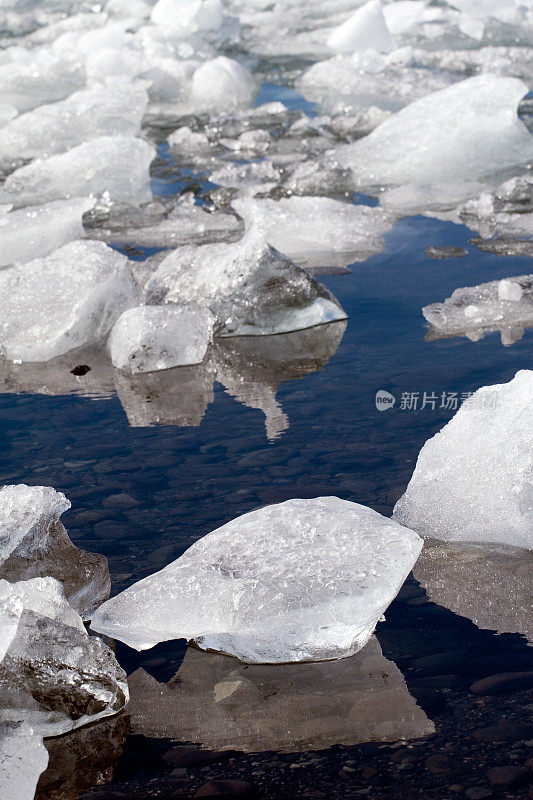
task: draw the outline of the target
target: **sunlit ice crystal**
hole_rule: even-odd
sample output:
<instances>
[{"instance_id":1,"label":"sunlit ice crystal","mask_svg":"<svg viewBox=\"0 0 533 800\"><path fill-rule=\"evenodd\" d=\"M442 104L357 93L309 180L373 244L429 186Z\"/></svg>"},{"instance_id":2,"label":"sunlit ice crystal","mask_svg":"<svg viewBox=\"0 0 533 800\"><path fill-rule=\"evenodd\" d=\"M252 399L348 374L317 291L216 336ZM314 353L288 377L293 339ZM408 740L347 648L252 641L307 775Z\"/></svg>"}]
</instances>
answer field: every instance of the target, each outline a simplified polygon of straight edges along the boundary
<instances>
[{"instance_id":1,"label":"sunlit ice crystal","mask_svg":"<svg viewBox=\"0 0 533 800\"><path fill-rule=\"evenodd\" d=\"M203 648L233 655L245 662L268 663L326 660L352 655L365 645L386 608L395 597L418 556L423 543L418 535L364 506L331 496L308 500L295 499L253 511L230 522L196 542L185 554L158 573L147 577L101 606L93 618L92 627L140 650L170 639L185 638Z\"/></svg>"},{"instance_id":2,"label":"sunlit ice crystal","mask_svg":"<svg viewBox=\"0 0 533 800\"><path fill-rule=\"evenodd\" d=\"M483 387L471 396L442 430L426 442L419 455L414 473L405 493L394 507L394 519L428 537L442 540L482 543L500 543L525 548L533 548L533 416L531 412L533 400L533 371L522 370L508 383Z\"/></svg>"}]
</instances>

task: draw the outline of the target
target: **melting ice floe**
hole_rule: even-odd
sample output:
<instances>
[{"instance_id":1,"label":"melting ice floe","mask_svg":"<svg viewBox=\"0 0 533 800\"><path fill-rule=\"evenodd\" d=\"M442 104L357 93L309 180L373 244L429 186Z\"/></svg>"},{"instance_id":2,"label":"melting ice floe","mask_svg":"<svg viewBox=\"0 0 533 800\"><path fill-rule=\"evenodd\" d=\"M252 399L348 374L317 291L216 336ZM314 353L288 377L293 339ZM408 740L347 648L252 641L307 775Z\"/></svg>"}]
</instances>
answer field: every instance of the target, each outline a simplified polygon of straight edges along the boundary
<instances>
[{"instance_id":1,"label":"melting ice floe","mask_svg":"<svg viewBox=\"0 0 533 800\"><path fill-rule=\"evenodd\" d=\"M38 736L52 736L64 733L87 723L118 712L128 700L126 677L111 651L100 638L88 636L80 617L67 602L60 584L52 578L36 578L11 584L0 579L0 622L5 652L0 660L0 725L20 723L29 727ZM9 636L5 636L5 623L10 625Z\"/></svg>"},{"instance_id":2,"label":"melting ice floe","mask_svg":"<svg viewBox=\"0 0 533 800\"><path fill-rule=\"evenodd\" d=\"M413 532L367 508L332 496L313 500L292 500L245 514L195 542L183 556L159 572L139 582L101 606L93 617L92 628L143 650L168 639L185 638L202 647L233 655L246 662L271 663L333 659L348 656L360 650L367 643L378 621L399 590L421 551L422 540ZM272 540L272 530L276 531L275 544Z\"/></svg>"},{"instance_id":3,"label":"melting ice floe","mask_svg":"<svg viewBox=\"0 0 533 800\"><path fill-rule=\"evenodd\" d=\"M74 547L59 519L62 513L70 508L70 503L63 494L50 487L20 485L3 486L0 490L0 577L12 583L38 577L53 577L60 582L70 605L85 619L89 618L94 610L109 597L110 580L106 557L90 553Z\"/></svg>"},{"instance_id":4,"label":"melting ice floe","mask_svg":"<svg viewBox=\"0 0 533 800\"><path fill-rule=\"evenodd\" d=\"M533 548L533 417L531 410L533 395L533 371L521 370L510 383L481 388L463 404L451 421L435 436L427 441L420 452L414 473L405 493L395 506L394 519L426 536L442 540L482 543L500 543L523 548Z\"/></svg>"}]
</instances>

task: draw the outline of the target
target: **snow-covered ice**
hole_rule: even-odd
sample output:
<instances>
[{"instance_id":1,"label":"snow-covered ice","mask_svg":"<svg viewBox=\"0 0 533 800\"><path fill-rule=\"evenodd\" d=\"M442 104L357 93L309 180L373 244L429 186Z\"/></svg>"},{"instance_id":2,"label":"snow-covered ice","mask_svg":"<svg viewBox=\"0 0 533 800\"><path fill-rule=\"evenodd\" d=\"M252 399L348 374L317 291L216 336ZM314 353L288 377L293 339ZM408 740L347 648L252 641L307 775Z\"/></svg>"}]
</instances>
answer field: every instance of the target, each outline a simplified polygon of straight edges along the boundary
<instances>
[{"instance_id":1,"label":"snow-covered ice","mask_svg":"<svg viewBox=\"0 0 533 800\"><path fill-rule=\"evenodd\" d=\"M443 540L482 543L501 543L512 546L533 549L533 416L531 412L533 397L533 371L523 369L508 383L481 388L466 401L448 424L424 445L419 455L414 473L405 493L395 505L394 519L427 537Z\"/></svg>"},{"instance_id":2,"label":"snow-covered ice","mask_svg":"<svg viewBox=\"0 0 533 800\"><path fill-rule=\"evenodd\" d=\"M377 639L373 636L360 652L349 658L319 663L271 665L243 665L226 656L189 648L177 674L168 684L161 684L141 668L129 677L131 697L129 708L133 733L155 738L175 738L197 743L212 750L297 752L323 749L335 745L355 745L363 742L408 740L434 733L434 726L409 693L402 674L396 665L384 657Z\"/></svg>"},{"instance_id":3,"label":"snow-covered ice","mask_svg":"<svg viewBox=\"0 0 533 800\"><path fill-rule=\"evenodd\" d=\"M142 650L169 639L182 638L195 642L199 647L237 656L241 661L263 663L327 660L351 655L364 647L383 613L398 592L421 551L422 541L416 534L366 507L333 497L310 500L291 500L243 515L197 541L179 558L161 571L137 583L100 607L93 618L92 628Z\"/></svg>"},{"instance_id":4,"label":"snow-covered ice","mask_svg":"<svg viewBox=\"0 0 533 800\"><path fill-rule=\"evenodd\" d=\"M214 317L207 308L193 304L166 304L162 306L143 306L126 310L116 322L108 339L108 347L113 365L119 369L130 373L149 372L175 367L201 363L212 340Z\"/></svg>"},{"instance_id":5,"label":"snow-covered ice","mask_svg":"<svg viewBox=\"0 0 533 800\"><path fill-rule=\"evenodd\" d=\"M84 619L88 619L96 608L109 597L110 583L107 559L103 556L86 552L75 547L59 519L62 513L70 508L70 503L63 494L49 486L4 485L0 490L0 577L12 583L38 577L53 577L62 584L68 602Z\"/></svg>"},{"instance_id":6,"label":"snow-covered ice","mask_svg":"<svg viewBox=\"0 0 533 800\"><path fill-rule=\"evenodd\" d=\"M45 361L70 350L100 339L105 336L123 311L137 304L137 288L125 257L100 242L74 241L55 251L50 255L0 272L0 354L10 360Z\"/></svg>"},{"instance_id":7,"label":"snow-covered ice","mask_svg":"<svg viewBox=\"0 0 533 800\"><path fill-rule=\"evenodd\" d=\"M30 726L35 734L43 736L55 736L120 711L129 699L125 674L118 664L113 653L100 638L88 636L80 617L66 601L61 585L52 578L36 578L12 584L0 579L0 627L8 613L13 614L13 607L19 617L16 630L0 663L0 724L22 723Z\"/></svg>"},{"instance_id":8,"label":"snow-covered ice","mask_svg":"<svg viewBox=\"0 0 533 800\"><path fill-rule=\"evenodd\" d=\"M326 288L280 253L265 243L264 239L253 228L236 244L193 246L177 249L166 257L146 285L145 296L147 303L158 304L162 302L185 303L193 302L208 307L215 316L215 334L221 336L258 335L284 333L346 318L345 312Z\"/></svg>"}]
</instances>

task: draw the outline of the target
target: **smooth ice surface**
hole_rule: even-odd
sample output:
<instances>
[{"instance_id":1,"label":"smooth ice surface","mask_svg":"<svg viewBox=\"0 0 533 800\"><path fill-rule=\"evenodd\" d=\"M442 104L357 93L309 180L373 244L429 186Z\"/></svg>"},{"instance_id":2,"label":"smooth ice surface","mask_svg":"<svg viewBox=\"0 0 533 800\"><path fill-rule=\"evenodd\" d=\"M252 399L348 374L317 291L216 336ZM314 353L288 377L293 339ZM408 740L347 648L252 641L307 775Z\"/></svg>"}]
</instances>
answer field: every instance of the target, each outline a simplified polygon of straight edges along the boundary
<instances>
[{"instance_id":1,"label":"smooth ice surface","mask_svg":"<svg viewBox=\"0 0 533 800\"><path fill-rule=\"evenodd\" d=\"M476 286L456 289L449 298L442 303L434 303L423 308L422 312L430 324L430 339L463 334L476 339L483 330L500 329L504 338L506 331L533 325L533 275L523 275L490 282Z\"/></svg>"},{"instance_id":2,"label":"smooth ice surface","mask_svg":"<svg viewBox=\"0 0 533 800\"><path fill-rule=\"evenodd\" d=\"M502 169L527 163L533 156L533 138L517 115L517 106L529 89L519 80L486 74L465 80L427 96L411 104L383 123L365 138L337 149L339 163L351 167L355 182L361 185L402 184L412 182L429 182L437 180L476 180Z\"/></svg>"},{"instance_id":3,"label":"smooth ice surface","mask_svg":"<svg viewBox=\"0 0 533 800\"><path fill-rule=\"evenodd\" d=\"M129 708L133 733L151 737L185 740L216 750L298 752L323 749L335 745L355 745L363 742L408 740L434 733L434 726L409 693L403 677L396 665L384 657L376 637L372 637L362 651L349 658L312 664L242 665L227 656L188 649L178 672L168 684L161 684L140 668L129 678L131 697Z\"/></svg>"},{"instance_id":4,"label":"smooth ice surface","mask_svg":"<svg viewBox=\"0 0 533 800\"><path fill-rule=\"evenodd\" d=\"M514 548L425 541L424 548L414 570L414 577L426 591L430 601L449 609L454 613L472 620L476 626L501 633L520 633L533 643L533 616L531 612L531 605L533 594L533 552Z\"/></svg>"},{"instance_id":5,"label":"smooth ice surface","mask_svg":"<svg viewBox=\"0 0 533 800\"><path fill-rule=\"evenodd\" d=\"M0 795L3 800L33 800L39 777L45 770L48 764L48 753L43 743L42 737L34 735L29 730L24 730L22 726L0 726Z\"/></svg>"},{"instance_id":6,"label":"smooth ice surface","mask_svg":"<svg viewBox=\"0 0 533 800\"><path fill-rule=\"evenodd\" d=\"M50 487L19 484L0 487L0 577L12 583L36 577L52 576L61 583L70 604L84 619L90 618L93 611L109 597L110 581L106 557L86 552L75 547L59 519L62 513L70 508L70 503L63 494Z\"/></svg>"},{"instance_id":7,"label":"smooth ice surface","mask_svg":"<svg viewBox=\"0 0 533 800\"><path fill-rule=\"evenodd\" d=\"M72 240L82 238L84 234L82 223L83 214L93 208L94 202L91 198L75 198L71 200L56 200L41 206L34 206L7 212L0 211L0 267L18 263L22 263L45 256Z\"/></svg>"},{"instance_id":8,"label":"smooth ice surface","mask_svg":"<svg viewBox=\"0 0 533 800\"><path fill-rule=\"evenodd\" d=\"M225 56L218 56L217 58L207 61L196 70L192 78L191 89L191 100L195 107L204 108L223 108L250 103L254 94L254 81L249 71L236 61Z\"/></svg>"},{"instance_id":9,"label":"smooth ice surface","mask_svg":"<svg viewBox=\"0 0 533 800\"><path fill-rule=\"evenodd\" d=\"M125 257L100 242L74 241L47 256L0 272L0 354L11 360L44 361L105 336L121 313L127 308L137 304L137 288Z\"/></svg>"},{"instance_id":10,"label":"smooth ice surface","mask_svg":"<svg viewBox=\"0 0 533 800\"><path fill-rule=\"evenodd\" d=\"M360 50L372 48L378 51L386 52L393 49L394 44L386 24L380 0L371 0L355 11L351 17L331 33L327 40L327 45L333 50L339 53L350 53Z\"/></svg>"},{"instance_id":11,"label":"smooth ice surface","mask_svg":"<svg viewBox=\"0 0 533 800\"><path fill-rule=\"evenodd\" d=\"M149 182L149 167L156 154L155 146L134 136L118 135L100 137L81 144L64 153L36 160L12 173L0 188L0 203L10 203L17 207L46 203L52 200L89 195L101 196L106 191L112 200L135 204L149 201L151 197Z\"/></svg>"},{"instance_id":12,"label":"smooth ice surface","mask_svg":"<svg viewBox=\"0 0 533 800\"><path fill-rule=\"evenodd\" d=\"M325 660L348 656L360 650L367 643L380 617L396 595L421 551L422 540L414 533L366 507L331 496L309 500L291 500L244 514L194 543L185 554L159 572L139 582L101 606L93 618L92 627L140 650L173 638L187 638L202 647L237 656L241 661L262 663Z\"/></svg>"},{"instance_id":13,"label":"smooth ice surface","mask_svg":"<svg viewBox=\"0 0 533 800\"><path fill-rule=\"evenodd\" d=\"M141 122L148 100L146 89L141 82L110 81L106 84L98 84L74 93L64 101L44 105L13 120L0 131L0 162L18 158L27 159L61 153L90 139L110 135L134 135L139 132Z\"/></svg>"},{"instance_id":14,"label":"smooth ice surface","mask_svg":"<svg viewBox=\"0 0 533 800\"><path fill-rule=\"evenodd\" d=\"M134 373L149 372L202 362L212 338L214 318L209 309L194 304L176 305L167 304L163 306L146 306L129 309L123 313L112 329L108 342L108 349L114 366L124 371Z\"/></svg>"},{"instance_id":15,"label":"smooth ice surface","mask_svg":"<svg viewBox=\"0 0 533 800\"><path fill-rule=\"evenodd\" d=\"M0 626L8 603L17 603L20 616L16 632L0 662L0 725L25 723L38 735L45 736L57 735L118 712L129 699L125 674L118 664L112 652L99 637L89 637L79 616L67 602L60 584L52 578L37 578L12 584L0 579Z\"/></svg>"},{"instance_id":16,"label":"smooth ice surface","mask_svg":"<svg viewBox=\"0 0 533 800\"><path fill-rule=\"evenodd\" d=\"M247 227L255 226L268 243L303 267L312 266L346 265L354 260L363 260L383 249L383 234L392 228L394 218L383 209L351 204L324 197L289 197L278 201L267 199L262 200L249 198L232 202L235 210L244 217Z\"/></svg>"},{"instance_id":17,"label":"smooth ice surface","mask_svg":"<svg viewBox=\"0 0 533 800\"><path fill-rule=\"evenodd\" d=\"M321 284L267 244L255 230L251 230L243 239L235 244L192 246L178 249L166 257L145 287L146 303L196 303L209 307L215 318L215 335L226 336L275 334L307 328L345 318L345 314L331 293Z\"/></svg>"},{"instance_id":18,"label":"smooth ice surface","mask_svg":"<svg viewBox=\"0 0 533 800\"><path fill-rule=\"evenodd\" d=\"M501 543L513 546L533 549L533 417L531 410L533 399L533 371L521 370L510 383L481 388L463 404L451 421L435 436L427 441L420 452L414 473L405 493L394 507L394 519L428 537L444 540L483 543Z\"/></svg>"}]
</instances>

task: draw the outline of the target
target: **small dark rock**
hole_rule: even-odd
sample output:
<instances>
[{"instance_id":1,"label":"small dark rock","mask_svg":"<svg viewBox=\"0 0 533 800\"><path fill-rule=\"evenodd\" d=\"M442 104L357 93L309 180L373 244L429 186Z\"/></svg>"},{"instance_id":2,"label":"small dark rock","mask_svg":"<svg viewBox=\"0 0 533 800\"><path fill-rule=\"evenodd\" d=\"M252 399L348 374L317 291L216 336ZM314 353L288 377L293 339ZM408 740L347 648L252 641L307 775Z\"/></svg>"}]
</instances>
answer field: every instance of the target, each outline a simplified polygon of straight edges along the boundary
<instances>
[{"instance_id":1,"label":"small dark rock","mask_svg":"<svg viewBox=\"0 0 533 800\"><path fill-rule=\"evenodd\" d=\"M468 252L465 248L450 246L444 246L440 247L432 246L428 246L425 251L426 255L434 259L441 259L463 257L468 256Z\"/></svg>"},{"instance_id":2,"label":"small dark rock","mask_svg":"<svg viewBox=\"0 0 533 800\"><path fill-rule=\"evenodd\" d=\"M71 370L71 374L75 375L76 376L83 376L87 374L91 369L88 365L82 364L84 365L79 365L75 367Z\"/></svg>"},{"instance_id":3,"label":"small dark rock","mask_svg":"<svg viewBox=\"0 0 533 800\"><path fill-rule=\"evenodd\" d=\"M503 788L510 788L515 787L520 784L520 782L524 780L524 774L518 767L510 766L500 766L491 768L487 772L488 779L491 784Z\"/></svg>"},{"instance_id":4,"label":"small dark rock","mask_svg":"<svg viewBox=\"0 0 533 800\"><path fill-rule=\"evenodd\" d=\"M502 673L489 676L478 681L471 685L470 689L474 694L483 695L497 695L509 692L527 690L533 688L533 670L526 672Z\"/></svg>"},{"instance_id":5,"label":"small dark rock","mask_svg":"<svg viewBox=\"0 0 533 800\"><path fill-rule=\"evenodd\" d=\"M425 765L426 769L435 775L444 775L453 773L454 769L453 765L449 758L444 754L437 753L425 759Z\"/></svg>"},{"instance_id":6,"label":"small dark rock","mask_svg":"<svg viewBox=\"0 0 533 800\"><path fill-rule=\"evenodd\" d=\"M221 779L209 781L202 785L193 796L197 798L209 797L242 798L242 800L253 799L256 795L255 787L250 783L246 781L235 779Z\"/></svg>"},{"instance_id":7,"label":"small dark rock","mask_svg":"<svg viewBox=\"0 0 533 800\"><path fill-rule=\"evenodd\" d=\"M484 799L492 796L492 791L487 788L479 786L475 786L470 788L466 790L465 794L468 800L484 800Z\"/></svg>"}]
</instances>

